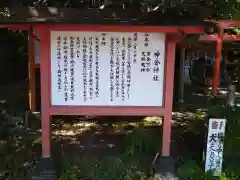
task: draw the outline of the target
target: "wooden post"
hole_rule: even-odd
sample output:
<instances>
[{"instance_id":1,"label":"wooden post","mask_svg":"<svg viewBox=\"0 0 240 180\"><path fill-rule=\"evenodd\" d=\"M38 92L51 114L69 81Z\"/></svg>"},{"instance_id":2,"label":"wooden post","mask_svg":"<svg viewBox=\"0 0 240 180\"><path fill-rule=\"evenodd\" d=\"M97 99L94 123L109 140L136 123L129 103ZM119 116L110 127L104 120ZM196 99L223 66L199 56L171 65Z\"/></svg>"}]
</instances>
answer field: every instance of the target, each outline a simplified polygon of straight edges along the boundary
<instances>
[{"instance_id":1,"label":"wooden post","mask_svg":"<svg viewBox=\"0 0 240 180\"><path fill-rule=\"evenodd\" d=\"M184 101L184 82L185 66L185 52L186 52L185 48L181 48L180 57L180 68L179 77L180 75L179 82L180 80L179 87L179 105L181 109L182 109L182 108Z\"/></svg>"},{"instance_id":2,"label":"wooden post","mask_svg":"<svg viewBox=\"0 0 240 180\"><path fill-rule=\"evenodd\" d=\"M35 63L34 46L34 39L33 34L31 29L29 29L28 32L28 66L29 84L29 108L31 112L35 112L36 110L36 90L35 73L35 69L34 65Z\"/></svg>"},{"instance_id":3,"label":"wooden post","mask_svg":"<svg viewBox=\"0 0 240 180\"><path fill-rule=\"evenodd\" d=\"M171 129L172 111L173 91L174 85L174 71L175 59L175 55L176 41L170 40L167 38L166 44L167 42L166 49L166 70L165 89L165 100L164 105L165 103L165 109L163 127L163 133L162 152L162 156L166 157L170 156L171 133Z\"/></svg>"},{"instance_id":4,"label":"wooden post","mask_svg":"<svg viewBox=\"0 0 240 180\"><path fill-rule=\"evenodd\" d=\"M216 43L216 56L214 70L214 75L212 83L212 94L215 98L217 94L217 90L220 83L220 64L221 64L220 62L222 54L222 47L223 39L224 29L221 27L219 27L220 29Z\"/></svg>"},{"instance_id":5,"label":"wooden post","mask_svg":"<svg viewBox=\"0 0 240 180\"><path fill-rule=\"evenodd\" d=\"M50 78L49 80L50 74L50 55L49 57L50 51L50 32L48 31L40 31L40 67L41 87L41 115L42 121L41 119L42 125L42 157L47 158L51 157L51 117L49 112L50 106Z\"/></svg>"}]
</instances>

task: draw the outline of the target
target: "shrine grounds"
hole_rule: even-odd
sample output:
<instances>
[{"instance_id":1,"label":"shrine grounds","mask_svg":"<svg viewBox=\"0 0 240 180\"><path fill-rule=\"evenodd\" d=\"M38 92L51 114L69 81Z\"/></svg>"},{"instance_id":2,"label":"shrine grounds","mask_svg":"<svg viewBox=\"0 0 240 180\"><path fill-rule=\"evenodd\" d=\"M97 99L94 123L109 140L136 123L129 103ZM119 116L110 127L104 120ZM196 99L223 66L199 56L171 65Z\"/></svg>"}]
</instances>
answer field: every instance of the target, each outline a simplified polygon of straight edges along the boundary
<instances>
[{"instance_id":1,"label":"shrine grounds","mask_svg":"<svg viewBox=\"0 0 240 180\"><path fill-rule=\"evenodd\" d=\"M162 120L158 117L147 117L143 118L135 117L54 117L53 122L53 148L52 152L60 180L90 179L95 180L125 180L148 179L154 172L151 164L161 145L161 128ZM172 146L172 156L174 157L177 173L181 179L205 180L216 179L210 174L204 174L204 154L207 123L208 116L223 117L227 117L227 124L224 148L224 156L223 165L224 173L220 179L229 180L235 180L240 179L240 130L240 110L237 106L235 111L220 107L224 100L211 100L207 93L199 92L188 89L186 92L185 104L181 113L176 105L173 115ZM1 87L0 128L0 179L7 180L25 180L29 178L33 169L41 154L41 137L40 120L38 114L26 116L27 102L27 82ZM196 96L201 93L205 96Z\"/></svg>"}]
</instances>

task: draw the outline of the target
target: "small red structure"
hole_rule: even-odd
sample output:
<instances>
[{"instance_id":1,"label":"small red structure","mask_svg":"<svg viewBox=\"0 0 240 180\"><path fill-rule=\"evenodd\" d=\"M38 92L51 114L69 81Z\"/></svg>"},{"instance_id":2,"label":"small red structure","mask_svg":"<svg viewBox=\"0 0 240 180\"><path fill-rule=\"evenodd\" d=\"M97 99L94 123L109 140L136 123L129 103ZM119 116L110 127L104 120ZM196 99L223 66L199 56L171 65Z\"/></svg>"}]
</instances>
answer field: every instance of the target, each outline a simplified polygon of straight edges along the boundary
<instances>
[{"instance_id":1,"label":"small red structure","mask_svg":"<svg viewBox=\"0 0 240 180\"><path fill-rule=\"evenodd\" d=\"M200 35L198 39L182 41L180 44L183 47L188 47L190 43L196 49L202 50L206 52L215 47L216 49L215 57L214 72L212 83L212 94L215 98L217 95L217 90L220 84L220 63L222 55L224 55L222 51L227 52L227 50L223 48L223 43L226 42L238 41L240 40L240 36L236 35L230 35L224 32L226 29L234 27L239 27L240 24L239 21L229 20L223 20L219 21L213 20L211 20L207 22L211 22L215 23L218 29L218 33L217 34L205 35ZM216 44L202 44L202 42L212 42Z\"/></svg>"},{"instance_id":2,"label":"small red structure","mask_svg":"<svg viewBox=\"0 0 240 180\"><path fill-rule=\"evenodd\" d=\"M220 60L222 52L222 45L224 40L228 38L224 36L224 29L227 29L233 27L240 27L240 21L228 20L223 20L221 21L211 21L215 23L216 23L219 29L219 31L218 36L216 41L217 45L216 50L216 60L214 72L214 78L212 86L213 88L213 95L216 96L220 77ZM235 40L235 41L239 39L239 37L238 36Z\"/></svg>"}]
</instances>

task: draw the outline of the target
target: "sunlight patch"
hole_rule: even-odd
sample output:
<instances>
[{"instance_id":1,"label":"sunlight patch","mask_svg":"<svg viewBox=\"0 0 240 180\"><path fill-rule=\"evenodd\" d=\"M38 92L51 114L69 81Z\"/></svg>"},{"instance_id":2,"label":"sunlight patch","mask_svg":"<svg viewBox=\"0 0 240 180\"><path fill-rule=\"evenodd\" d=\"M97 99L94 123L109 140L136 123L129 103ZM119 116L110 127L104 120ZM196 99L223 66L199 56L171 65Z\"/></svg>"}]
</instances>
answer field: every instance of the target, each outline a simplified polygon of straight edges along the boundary
<instances>
[{"instance_id":1,"label":"sunlight patch","mask_svg":"<svg viewBox=\"0 0 240 180\"><path fill-rule=\"evenodd\" d=\"M95 127L96 125L95 123L81 122L79 123L74 123L73 125L69 124L65 125L63 128L64 129L59 129L54 131L53 134L59 136L75 136L82 133L83 132L84 132L91 129L91 127Z\"/></svg>"},{"instance_id":2,"label":"sunlight patch","mask_svg":"<svg viewBox=\"0 0 240 180\"><path fill-rule=\"evenodd\" d=\"M144 118L143 121L147 123L150 123L149 125L153 124L154 123L160 125L162 124L162 117L154 116L149 117L151 116ZM147 125L149 124L145 124Z\"/></svg>"}]
</instances>

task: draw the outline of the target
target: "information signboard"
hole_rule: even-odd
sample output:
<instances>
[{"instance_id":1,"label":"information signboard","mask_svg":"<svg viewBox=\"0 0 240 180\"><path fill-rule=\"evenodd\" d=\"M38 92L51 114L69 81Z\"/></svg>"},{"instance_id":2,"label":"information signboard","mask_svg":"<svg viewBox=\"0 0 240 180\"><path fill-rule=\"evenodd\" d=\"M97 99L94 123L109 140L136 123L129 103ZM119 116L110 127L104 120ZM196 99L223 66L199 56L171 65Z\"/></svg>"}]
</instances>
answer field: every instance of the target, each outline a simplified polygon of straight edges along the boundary
<instances>
[{"instance_id":1,"label":"information signboard","mask_svg":"<svg viewBox=\"0 0 240 180\"><path fill-rule=\"evenodd\" d=\"M206 158L205 167L205 172L212 171L215 176L220 176L222 171L223 153L224 139L225 133L226 119L222 119L210 118L209 121L208 135L207 144Z\"/></svg>"},{"instance_id":2,"label":"information signboard","mask_svg":"<svg viewBox=\"0 0 240 180\"><path fill-rule=\"evenodd\" d=\"M51 104L59 106L156 106L160 107L163 106L164 94L164 79L165 75L164 71L165 57L165 33L159 33L125 32L100 32L78 31L51 31L50 39L51 45Z\"/></svg>"}]
</instances>

